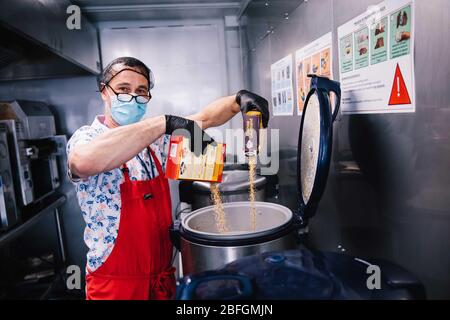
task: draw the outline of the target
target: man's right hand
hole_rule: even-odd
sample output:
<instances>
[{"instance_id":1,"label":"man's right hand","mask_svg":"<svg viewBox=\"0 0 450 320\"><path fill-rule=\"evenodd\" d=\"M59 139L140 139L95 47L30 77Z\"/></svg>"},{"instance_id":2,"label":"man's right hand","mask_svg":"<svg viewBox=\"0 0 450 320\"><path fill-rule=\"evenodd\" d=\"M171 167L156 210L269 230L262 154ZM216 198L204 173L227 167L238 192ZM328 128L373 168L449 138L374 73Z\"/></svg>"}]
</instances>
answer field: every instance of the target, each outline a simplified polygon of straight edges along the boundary
<instances>
[{"instance_id":1,"label":"man's right hand","mask_svg":"<svg viewBox=\"0 0 450 320\"><path fill-rule=\"evenodd\" d=\"M240 90L236 95L236 101L239 106L243 114L253 110L261 112L262 118L263 128L267 128L269 120L270 115L268 105L268 101L264 98L254 93L250 92L246 90Z\"/></svg>"},{"instance_id":2,"label":"man's right hand","mask_svg":"<svg viewBox=\"0 0 450 320\"><path fill-rule=\"evenodd\" d=\"M191 149L195 154L197 156L204 152L208 144L216 145L217 143L204 131L200 127L195 121L180 117L171 115L165 115L166 123L166 129L165 133L171 135L177 135L186 137L190 139L190 145Z\"/></svg>"}]
</instances>

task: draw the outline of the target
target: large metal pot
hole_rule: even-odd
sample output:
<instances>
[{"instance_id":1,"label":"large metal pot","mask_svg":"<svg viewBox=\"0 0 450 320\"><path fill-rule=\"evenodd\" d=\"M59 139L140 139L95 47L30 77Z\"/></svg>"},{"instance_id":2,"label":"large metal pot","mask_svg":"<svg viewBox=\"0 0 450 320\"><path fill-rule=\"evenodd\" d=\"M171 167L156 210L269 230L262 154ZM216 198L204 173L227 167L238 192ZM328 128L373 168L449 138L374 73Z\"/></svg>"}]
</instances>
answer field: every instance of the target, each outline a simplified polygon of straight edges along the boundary
<instances>
[{"instance_id":1,"label":"large metal pot","mask_svg":"<svg viewBox=\"0 0 450 320\"><path fill-rule=\"evenodd\" d=\"M249 170L231 170L229 171L224 171L223 174L222 182L218 184L223 203L233 202L248 201L249 199L249 190L250 186L249 179ZM194 181L192 185L192 209L194 210L212 205L210 188L211 184L208 182L198 181ZM254 182L255 194L255 201L265 201L265 193L266 177L257 175Z\"/></svg>"},{"instance_id":2,"label":"large metal pot","mask_svg":"<svg viewBox=\"0 0 450 320\"><path fill-rule=\"evenodd\" d=\"M187 275L207 270L215 269L225 264L245 256L278 250L297 249L296 228L292 211L286 207L272 203L258 202L254 203L257 213L255 230L253 230L250 209L250 202L235 202L223 204L228 232L224 233L219 232L216 224L213 206L206 207L195 211L183 218L178 226L172 230L174 243L180 250L182 259L183 274Z\"/></svg>"}]
</instances>

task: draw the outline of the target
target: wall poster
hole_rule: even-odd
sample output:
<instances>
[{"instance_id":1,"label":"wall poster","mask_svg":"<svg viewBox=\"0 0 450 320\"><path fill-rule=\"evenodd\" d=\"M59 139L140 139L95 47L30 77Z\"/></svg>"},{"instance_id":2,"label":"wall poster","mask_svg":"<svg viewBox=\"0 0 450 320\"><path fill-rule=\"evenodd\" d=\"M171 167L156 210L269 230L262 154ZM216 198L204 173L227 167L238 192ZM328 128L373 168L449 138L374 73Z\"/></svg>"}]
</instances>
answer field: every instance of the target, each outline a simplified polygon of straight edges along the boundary
<instances>
[{"instance_id":1,"label":"wall poster","mask_svg":"<svg viewBox=\"0 0 450 320\"><path fill-rule=\"evenodd\" d=\"M293 115L293 106L294 104L292 74L293 76L292 61L292 54L291 54L271 65L271 83L273 116L278 116Z\"/></svg>"},{"instance_id":2,"label":"wall poster","mask_svg":"<svg viewBox=\"0 0 450 320\"><path fill-rule=\"evenodd\" d=\"M331 32L327 34L296 51L295 57L296 73L297 111L298 116L302 114L306 97L309 91L311 80L307 75L310 74L315 74L327 77L332 79L332 34Z\"/></svg>"},{"instance_id":3,"label":"wall poster","mask_svg":"<svg viewBox=\"0 0 450 320\"><path fill-rule=\"evenodd\" d=\"M339 67L342 94L341 109L343 114L364 113L388 113L415 112L414 53L414 0L389 0L372 7L365 13L351 20L338 28Z\"/></svg>"}]
</instances>

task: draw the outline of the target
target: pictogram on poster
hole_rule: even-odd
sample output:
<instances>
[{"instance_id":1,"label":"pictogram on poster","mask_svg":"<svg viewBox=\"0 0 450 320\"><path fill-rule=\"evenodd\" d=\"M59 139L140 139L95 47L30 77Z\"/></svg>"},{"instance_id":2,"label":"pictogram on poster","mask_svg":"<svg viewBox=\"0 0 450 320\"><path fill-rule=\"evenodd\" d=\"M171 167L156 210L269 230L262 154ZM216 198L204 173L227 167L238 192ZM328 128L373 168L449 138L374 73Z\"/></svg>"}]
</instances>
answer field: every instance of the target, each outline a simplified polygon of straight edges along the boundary
<instances>
[{"instance_id":1,"label":"pictogram on poster","mask_svg":"<svg viewBox=\"0 0 450 320\"><path fill-rule=\"evenodd\" d=\"M394 78L393 85L391 92L391 95L389 101L389 105L406 105L411 104L411 100L402 74L399 65L397 65L397 66Z\"/></svg>"}]
</instances>

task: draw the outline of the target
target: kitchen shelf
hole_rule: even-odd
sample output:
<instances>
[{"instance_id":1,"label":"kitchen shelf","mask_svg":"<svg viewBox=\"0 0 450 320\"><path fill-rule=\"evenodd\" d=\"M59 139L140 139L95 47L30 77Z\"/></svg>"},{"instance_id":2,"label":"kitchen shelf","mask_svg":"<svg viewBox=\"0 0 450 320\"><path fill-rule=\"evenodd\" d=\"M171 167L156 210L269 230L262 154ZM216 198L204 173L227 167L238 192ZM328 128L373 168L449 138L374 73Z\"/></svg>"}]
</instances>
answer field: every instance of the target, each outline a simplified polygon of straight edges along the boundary
<instances>
[{"instance_id":1,"label":"kitchen shelf","mask_svg":"<svg viewBox=\"0 0 450 320\"><path fill-rule=\"evenodd\" d=\"M0 233L0 246L4 245L9 242L18 237L35 224L42 218L66 202L66 197L63 195L57 195L56 198L49 199L45 202L50 202L48 203L40 204L40 208L36 211L38 212L32 214L28 213L25 215L29 217L24 221L11 229L4 232L5 233Z\"/></svg>"}]
</instances>

